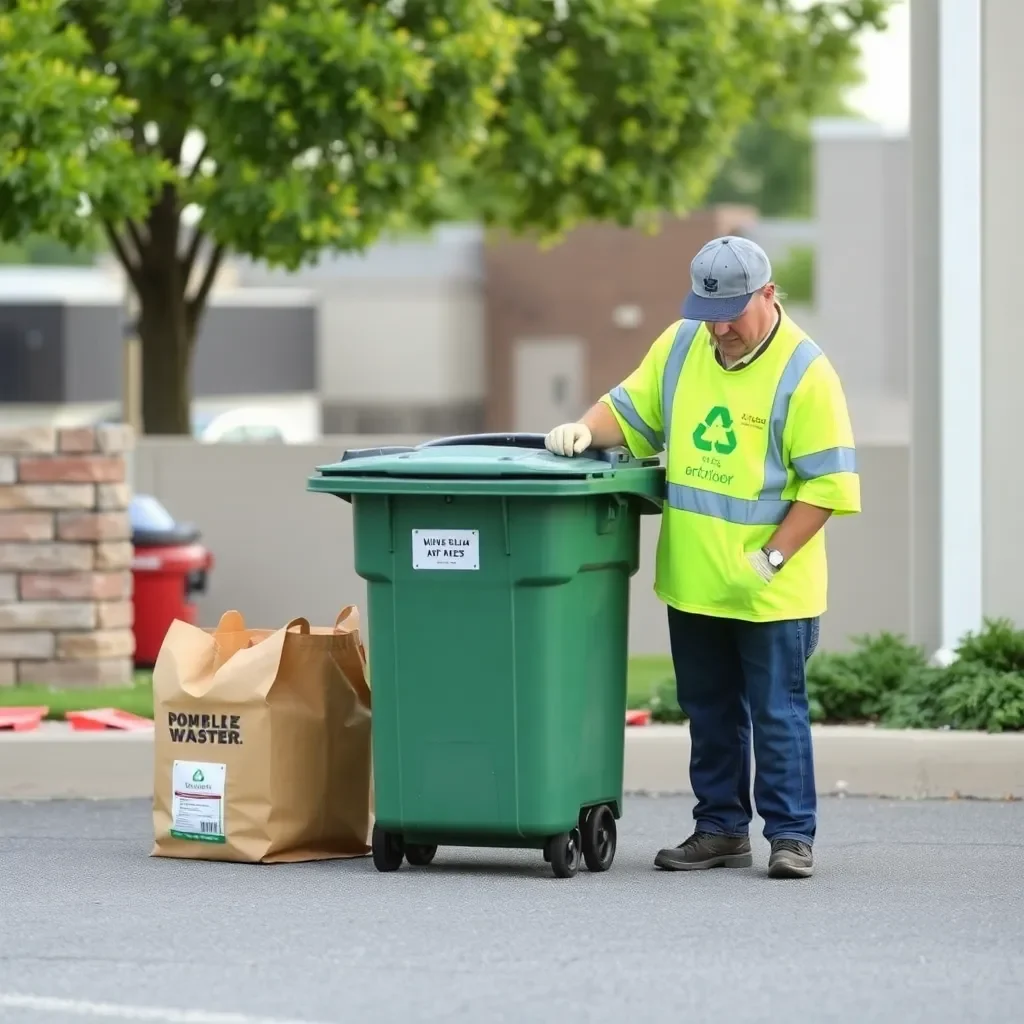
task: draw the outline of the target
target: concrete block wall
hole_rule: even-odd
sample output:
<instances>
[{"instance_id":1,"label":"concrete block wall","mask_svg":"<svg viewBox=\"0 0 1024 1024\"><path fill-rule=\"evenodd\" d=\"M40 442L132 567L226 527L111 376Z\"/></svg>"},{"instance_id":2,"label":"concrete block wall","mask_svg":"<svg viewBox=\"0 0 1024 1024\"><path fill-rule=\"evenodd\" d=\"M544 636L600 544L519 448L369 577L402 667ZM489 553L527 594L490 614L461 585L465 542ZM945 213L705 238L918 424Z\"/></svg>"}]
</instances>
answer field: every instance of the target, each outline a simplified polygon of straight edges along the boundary
<instances>
[{"instance_id":1,"label":"concrete block wall","mask_svg":"<svg viewBox=\"0 0 1024 1024\"><path fill-rule=\"evenodd\" d=\"M133 671L132 554L126 458L134 443L130 428L118 424L98 427L0 427L0 685L35 684L70 686L123 685L131 680Z\"/></svg>"}]
</instances>

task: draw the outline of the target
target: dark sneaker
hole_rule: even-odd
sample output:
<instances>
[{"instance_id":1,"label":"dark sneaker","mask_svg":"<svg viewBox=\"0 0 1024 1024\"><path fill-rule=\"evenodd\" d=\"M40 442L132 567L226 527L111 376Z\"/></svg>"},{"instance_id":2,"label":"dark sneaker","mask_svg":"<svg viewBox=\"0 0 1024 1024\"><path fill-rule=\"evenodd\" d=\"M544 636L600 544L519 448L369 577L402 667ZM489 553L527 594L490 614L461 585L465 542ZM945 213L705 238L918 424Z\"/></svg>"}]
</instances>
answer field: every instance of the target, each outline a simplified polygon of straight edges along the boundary
<instances>
[{"instance_id":1,"label":"dark sneaker","mask_svg":"<svg viewBox=\"0 0 1024 1024\"><path fill-rule=\"evenodd\" d=\"M768 869L769 876L773 878L803 878L811 876L813 872L813 856L811 846L802 841L785 838L772 841Z\"/></svg>"},{"instance_id":2,"label":"dark sneaker","mask_svg":"<svg viewBox=\"0 0 1024 1024\"><path fill-rule=\"evenodd\" d=\"M718 867L737 868L751 867L753 860L749 837L736 837L713 833L697 831L677 847L662 849L655 858L655 866L668 870L700 870Z\"/></svg>"}]
</instances>

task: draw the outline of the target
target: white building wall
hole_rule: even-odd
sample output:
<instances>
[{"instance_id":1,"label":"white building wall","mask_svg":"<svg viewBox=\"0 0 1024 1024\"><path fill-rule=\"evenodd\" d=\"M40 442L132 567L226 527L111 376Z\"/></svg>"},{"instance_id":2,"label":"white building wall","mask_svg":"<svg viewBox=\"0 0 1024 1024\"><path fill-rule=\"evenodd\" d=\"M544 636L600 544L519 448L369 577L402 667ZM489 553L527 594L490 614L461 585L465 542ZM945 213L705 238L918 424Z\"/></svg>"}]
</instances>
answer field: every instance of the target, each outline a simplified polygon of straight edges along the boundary
<instances>
[{"instance_id":1,"label":"white building wall","mask_svg":"<svg viewBox=\"0 0 1024 1024\"><path fill-rule=\"evenodd\" d=\"M392 281L339 282L321 293L320 305L319 372L322 396L328 400L440 404L482 401L485 395L484 350L484 301L481 289L473 284L430 280L397 283Z\"/></svg>"},{"instance_id":2,"label":"white building wall","mask_svg":"<svg viewBox=\"0 0 1024 1024\"><path fill-rule=\"evenodd\" d=\"M829 353L848 391L881 396L883 392L905 390L905 376L894 369L902 363L892 352L906 349L906 209L905 136L890 136L876 124L845 120L822 120L815 122L815 199L818 243L816 265L815 300Z\"/></svg>"}]
</instances>

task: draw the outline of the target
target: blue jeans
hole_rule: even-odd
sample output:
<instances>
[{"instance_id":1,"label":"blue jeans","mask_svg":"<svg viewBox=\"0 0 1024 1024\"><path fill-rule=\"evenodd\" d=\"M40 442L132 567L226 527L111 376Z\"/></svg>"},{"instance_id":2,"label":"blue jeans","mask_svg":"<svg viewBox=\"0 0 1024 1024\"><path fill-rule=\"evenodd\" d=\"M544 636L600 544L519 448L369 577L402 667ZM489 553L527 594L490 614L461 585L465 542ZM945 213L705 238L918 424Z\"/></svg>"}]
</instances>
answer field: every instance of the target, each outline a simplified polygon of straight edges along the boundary
<instances>
[{"instance_id":1,"label":"blue jeans","mask_svg":"<svg viewBox=\"0 0 1024 1024\"><path fill-rule=\"evenodd\" d=\"M751 622L686 613L669 608L669 628L679 704L690 719L691 750L690 781L697 800L694 815L697 830L736 836L747 836L752 816L750 789L752 732L755 763L754 799L766 839L791 838L813 844L816 830L816 795L805 666L818 641L819 619Z\"/></svg>"}]
</instances>

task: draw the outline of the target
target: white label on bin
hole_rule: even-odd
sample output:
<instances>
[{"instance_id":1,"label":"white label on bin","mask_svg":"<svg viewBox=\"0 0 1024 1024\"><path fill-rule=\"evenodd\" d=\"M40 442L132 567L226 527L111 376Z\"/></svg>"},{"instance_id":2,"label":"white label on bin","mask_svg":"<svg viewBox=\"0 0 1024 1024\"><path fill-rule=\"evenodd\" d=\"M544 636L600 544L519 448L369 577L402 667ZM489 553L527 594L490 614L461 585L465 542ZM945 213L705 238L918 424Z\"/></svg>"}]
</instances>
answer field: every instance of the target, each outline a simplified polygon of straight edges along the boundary
<instances>
[{"instance_id":1,"label":"white label on bin","mask_svg":"<svg viewBox=\"0 0 1024 1024\"><path fill-rule=\"evenodd\" d=\"M412 533L412 564L414 569L455 570L479 570L479 530L436 530L414 529Z\"/></svg>"}]
</instances>

